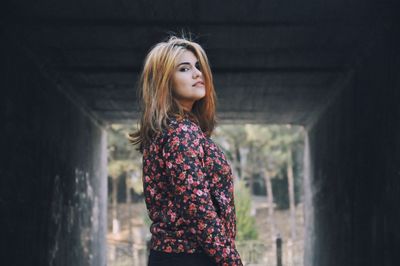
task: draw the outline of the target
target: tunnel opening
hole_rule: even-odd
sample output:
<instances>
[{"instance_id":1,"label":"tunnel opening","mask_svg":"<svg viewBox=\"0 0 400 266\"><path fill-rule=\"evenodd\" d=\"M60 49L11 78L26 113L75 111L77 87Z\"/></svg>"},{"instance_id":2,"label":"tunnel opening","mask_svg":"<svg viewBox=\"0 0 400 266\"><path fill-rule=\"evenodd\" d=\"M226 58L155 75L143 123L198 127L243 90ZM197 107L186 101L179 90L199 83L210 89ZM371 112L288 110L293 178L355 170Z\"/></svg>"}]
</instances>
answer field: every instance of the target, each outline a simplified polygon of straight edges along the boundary
<instances>
[{"instance_id":1,"label":"tunnel opening","mask_svg":"<svg viewBox=\"0 0 400 266\"><path fill-rule=\"evenodd\" d=\"M277 261L277 255L280 254L282 265L303 265L305 229L304 218L305 209L309 207L305 205L304 184L304 142L305 134L304 127L288 125L241 124L222 124L216 128L212 138L222 149L231 167L235 180L235 196L237 219L237 233L236 244L244 264L269 265L280 265ZM129 124L114 124L109 127L108 135L108 229L107 233L108 255L108 265L147 265L148 247L151 235L149 229L152 221L148 217L143 195L141 154L132 146L128 144L128 133L135 131ZM281 245L277 248L277 241L281 241Z\"/></svg>"}]
</instances>

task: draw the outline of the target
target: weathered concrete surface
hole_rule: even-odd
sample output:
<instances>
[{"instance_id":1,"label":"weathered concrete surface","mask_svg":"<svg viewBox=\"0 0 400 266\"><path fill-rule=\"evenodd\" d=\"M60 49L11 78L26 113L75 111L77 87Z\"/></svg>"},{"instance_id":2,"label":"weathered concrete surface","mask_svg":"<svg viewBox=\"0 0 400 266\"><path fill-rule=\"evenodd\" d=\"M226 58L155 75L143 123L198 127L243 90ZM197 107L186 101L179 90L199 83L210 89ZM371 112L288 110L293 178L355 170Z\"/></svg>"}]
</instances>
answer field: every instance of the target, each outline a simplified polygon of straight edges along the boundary
<instances>
[{"instance_id":1,"label":"weathered concrete surface","mask_svg":"<svg viewBox=\"0 0 400 266\"><path fill-rule=\"evenodd\" d=\"M400 52L399 29L388 28L379 38L370 55L357 66L351 79L341 94L321 116L315 125L311 127L308 133L308 154L311 164L307 165L308 171L311 190L308 195L309 205L314 207L308 210L308 244L305 266L347 266L354 265L389 266L400 265L400 232L399 228L400 220Z\"/></svg>"},{"instance_id":2,"label":"weathered concrete surface","mask_svg":"<svg viewBox=\"0 0 400 266\"><path fill-rule=\"evenodd\" d=\"M0 174L0 223L1 233L0 260L2 265L105 265L106 253L105 245L106 225L106 137L105 130L70 99L58 90L53 82L49 81L27 55L15 43L11 43L1 34L0 51L0 84L1 88L0 107L0 118L2 122L0 144L1 149L0 158L1 163Z\"/></svg>"}]
</instances>

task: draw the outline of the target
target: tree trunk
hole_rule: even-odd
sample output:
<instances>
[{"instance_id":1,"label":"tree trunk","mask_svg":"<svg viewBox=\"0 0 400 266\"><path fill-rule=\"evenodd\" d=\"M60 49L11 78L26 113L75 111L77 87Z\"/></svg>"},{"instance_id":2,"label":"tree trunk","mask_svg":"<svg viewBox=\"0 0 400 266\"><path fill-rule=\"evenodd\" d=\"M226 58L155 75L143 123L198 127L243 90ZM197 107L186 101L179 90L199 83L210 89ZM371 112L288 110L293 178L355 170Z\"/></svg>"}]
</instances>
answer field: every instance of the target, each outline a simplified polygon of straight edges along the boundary
<instances>
[{"instance_id":1,"label":"tree trunk","mask_svg":"<svg viewBox=\"0 0 400 266\"><path fill-rule=\"evenodd\" d=\"M246 173L248 174L249 182L249 186L251 195L253 195L254 189L254 174L255 170L253 164L254 166L254 159L255 159L253 155L253 143L250 143L249 145L249 149L248 156L250 160L247 161L246 166L247 164L247 169Z\"/></svg>"},{"instance_id":2,"label":"tree trunk","mask_svg":"<svg viewBox=\"0 0 400 266\"><path fill-rule=\"evenodd\" d=\"M296 219L295 204L294 185L293 168L292 155L292 151L290 147L289 146L288 150L287 173L288 181L289 203L290 201L290 213L291 237L294 242L296 238Z\"/></svg>"},{"instance_id":3,"label":"tree trunk","mask_svg":"<svg viewBox=\"0 0 400 266\"><path fill-rule=\"evenodd\" d=\"M240 150L239 144L235 141L234 146L234 151L236 163L236 169L238 176L239 179L242 179L242 166Z\"/></svg>"},{"instance_id":4,"label":"tree trunk","mask_svg":"<svg viewBox=\"0 0 400 266\"><path fill-rule=\"evenodd\" d=\"M119 233L119 223L117 217L117 201L118 183L118 178L114 178L113 176L112 181L113 186L112 189L112 229L113 233L115 234Z\"/></svg>"},{"instance_id":5,"label":"tree trunk","mask_svg":"<svg viewBox=\"0 0 400 266\"><path fill-rule=\"evenodd\" d=\"M129 206L132 201L131 193L132 183L132 178L131 180L132 172L130 171L129 170L126 174L126 202Z\"/></svg>"},{"instance_id":6,"label":"tree trunk","mask_svg":"<svg viewBox=\"0 0 400 266\"><path fill-rule=\"evenodd\" d=\"M132 180L132 171L128 171L126 174L126 205L128 211L129 223L129 241L132 242L133 242L132 219L134 218L132 217L133 209L132 211L133 205L131 204L132 200L131 196Z\"/></svg>"},{"instance_id":7,"label":"tree trunk","mask_svg":"<svg viewBox=\"0 0 400 266\"><path fill-rule=\"evenodd\" d=\"M270 225L271 235L273 238L273 240L276 236L275 222L274 215L274 208L272 186L271 179L269 174L267 170L264 169L263 173L266 185L267 191L267 196L268 210L268 214L270 221Z\"/></svg>"}]
</instances>

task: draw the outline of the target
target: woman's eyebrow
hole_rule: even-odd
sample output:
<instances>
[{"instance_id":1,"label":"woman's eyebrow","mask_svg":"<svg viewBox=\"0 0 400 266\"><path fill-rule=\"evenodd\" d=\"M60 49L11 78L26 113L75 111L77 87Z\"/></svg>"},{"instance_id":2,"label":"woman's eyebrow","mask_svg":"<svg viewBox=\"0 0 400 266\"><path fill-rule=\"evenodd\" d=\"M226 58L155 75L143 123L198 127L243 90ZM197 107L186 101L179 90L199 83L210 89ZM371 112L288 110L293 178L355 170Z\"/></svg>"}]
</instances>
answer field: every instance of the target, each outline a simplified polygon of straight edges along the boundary
<instances>
[{"instance_id":1,"label":"woman's eyebrow","mask_svg":"<svg viewBox=\"0 0 400 266\"><path fill-rule=\"evenodd\" d=\"M179 64L176 66L178 67L182 65L190 65L190 62L183 62ZM197 61L193 64L197 64L199 62Z\"/></svg>"}]
</instances>

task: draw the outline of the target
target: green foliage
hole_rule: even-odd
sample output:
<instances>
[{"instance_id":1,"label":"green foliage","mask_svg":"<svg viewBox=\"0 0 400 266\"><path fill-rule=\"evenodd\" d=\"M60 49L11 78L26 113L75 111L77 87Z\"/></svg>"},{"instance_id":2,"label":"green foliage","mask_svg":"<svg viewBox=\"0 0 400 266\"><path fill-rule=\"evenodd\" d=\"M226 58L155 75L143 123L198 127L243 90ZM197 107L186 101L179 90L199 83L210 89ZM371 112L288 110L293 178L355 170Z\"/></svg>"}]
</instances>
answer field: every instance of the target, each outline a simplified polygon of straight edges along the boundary
<instances>
[{"instance_id":1,"label":"green foliage","mask_svg":"<svg viewBox=\"0 0 400 266\"><path fill-rule=\"evenodd\" d=\"M146 228L150 228L150 227L152 223L152 222L147 211L146 212L142 212L141 215L142 220L143 222L146 226Z\"/></svg>"},{"instance_id":2,"label":"green foliage","mask_svg":"<svg viewBox=\"0 0 400 266\"><path fill-rule=\"evenodd\" d=\"M234 174L242 180L245 180L252 190L252 193L256 195L266 195L266 190L265 175L267 174L271 179L274 201L279 208L288 208L289 202L287 172L289 158L293 163L295 197L297 201L301 201L302 187L302 172L304 141L304 130L302 127L289 125L268 125L246 124L244 125L236 124L234 125L222 125L217 128L213 137L222 149L230 162Z\"/></svg>"},{"instance_id":3,"label":"green foliage","mask_svg":"<svg viewBox=\"0 0 400 266\"><path fill-rule=\"evenodd\" d=\"M258 233L255 222L255 217L250 215L251 209L251 195L250 191L242 180L238 180L235 184L235 203L237 223L237 227L236 240L240 241L243 240L253 240L258 239Z\"/></svg>"},{"instance_id":4,"label":"green foliage","mask_svg":"<svg viewBox=\"0 0 400 266\"><path fill-rule=\"evenodd\" d=\"M133 161L131 162L138 161L141 157L140 152L136 150L137 147L130 144L128 140L128 134L136 129L136 127L129 127L125 125L116 124L112 124L108 130L108 145L109 161L118 160L126 160L128 159Z\"/></svg>"},{"instance_id":5,"label":"green foliage","mask_svg":"<svg viewBox=\"0 0 400 266\"><path fill-rule=\"evenodd\" d=\"M128 140L128 133L132 132L137 128L118 124L112 124L108 130L108 175L115 179L121 179L121 177L131 177L132 173L136 178L132 179L128 178L129 187L137 194L143 194L142 182L140 177L142 169L141 158L142 156L139 151L136 150L136 147L131 145Z\"/></svg>"}]
</instances>

